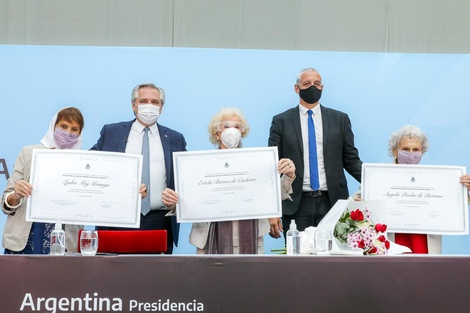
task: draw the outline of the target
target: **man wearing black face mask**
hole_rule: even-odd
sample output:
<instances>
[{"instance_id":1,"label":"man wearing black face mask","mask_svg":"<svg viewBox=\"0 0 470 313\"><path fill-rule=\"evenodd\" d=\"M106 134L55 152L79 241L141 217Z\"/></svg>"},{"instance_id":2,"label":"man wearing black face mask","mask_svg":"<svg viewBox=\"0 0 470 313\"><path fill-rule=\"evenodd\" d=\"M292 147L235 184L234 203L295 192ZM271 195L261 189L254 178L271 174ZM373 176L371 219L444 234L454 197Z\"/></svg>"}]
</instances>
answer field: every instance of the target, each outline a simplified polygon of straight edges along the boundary
<instances>
[{"instance_id":1,"label":"man wearing black face mask","mask_svg":"<svg viewBox=\"0 0 470 313\"><path fill-rule=\"evenodd\" d=\"M354 143L354 137L348 115L342 112L325 107L319 102L324 87L319 72L312 68L306 68L299 73L295 86L295 91L299 96L299 105L275 116L270 129L269 146L278 146L280 158L290 158L296 165L296 178L292 185L293 189L292 201L283 201L283 210L282 223L286 229L293 218L296 222L297 228L301 231L310 226L316 226L332 207L338 199L347 199L349 195L344 169L360 183L362 163ZM270 225L275 228L281 225Z\"/></svg>"}]
</instances>

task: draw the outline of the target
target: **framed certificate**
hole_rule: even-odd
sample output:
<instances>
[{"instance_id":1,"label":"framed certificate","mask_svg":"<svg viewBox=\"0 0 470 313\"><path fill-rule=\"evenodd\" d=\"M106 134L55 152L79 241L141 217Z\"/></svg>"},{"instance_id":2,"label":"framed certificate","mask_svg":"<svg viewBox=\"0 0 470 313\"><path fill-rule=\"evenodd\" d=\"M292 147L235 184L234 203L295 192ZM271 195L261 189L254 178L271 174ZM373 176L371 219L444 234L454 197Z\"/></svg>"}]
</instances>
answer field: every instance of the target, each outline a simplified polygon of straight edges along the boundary
<instances>
[{"instance_id":1,"label":"framed certificate","mask_svg":"<svg viewBox=\"0 0 470 313\"><path fill-rule=\"evenodd\" d=\"M127 227L140 227L140 213L141 197L139 192L141 179L142 156L124 153L72 150L46 149L34 149L33 154L30 182L33 186L33 192L27 201L26 221L59 222L66 224Z\"/></svg>"},{"instance_id":2,"label":"framed certificate","mask_svg":"<svg viewBox=\"0 0 470 313\"><path fill-rule=\"evenodd\" d=\"M280 177L277 170L278 160L278 151L276 147L267 148L251 148L229 149L185 152L173 152L176 190L179 195L179 202L176 210L178 222L198 222L255 219L282 216Z\"/></svg>"},{"instance_id":3,"label":"framed certificate","mask_svg":"<svg viewBox=\"0 0 470 313\"><path fill-rule=\"evenodd\" d=\"M387 224L389 232L459 235L468 234L468 207L467 190L459 181L460 177L466 173L466 167L454 166L406 165L394 164L372 164L364 163L362 169L362 180L361 191L363 200L387 199L387 208L373 208L372 216L377 220Z\"/></svg>"}]
</instances>

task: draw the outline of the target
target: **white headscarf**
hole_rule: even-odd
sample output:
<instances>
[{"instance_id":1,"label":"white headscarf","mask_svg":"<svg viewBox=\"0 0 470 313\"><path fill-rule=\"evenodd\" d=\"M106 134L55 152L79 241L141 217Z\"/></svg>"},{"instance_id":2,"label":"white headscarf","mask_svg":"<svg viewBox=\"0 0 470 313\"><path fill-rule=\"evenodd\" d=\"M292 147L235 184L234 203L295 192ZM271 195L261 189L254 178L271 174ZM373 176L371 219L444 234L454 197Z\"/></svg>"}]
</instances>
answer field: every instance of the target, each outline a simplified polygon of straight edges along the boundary
<instances>
[{"instance_id":1,"label":"white headscarf","mask_svg":"<svg viewBox=\"0 0 470 313\"><path fill-rule=\"evenodd\" d=\"M41 143L45 145L47 148L51 149L56 148L60 149L60 148L56 143L54 139L54 134L55 126L58 114L58 113L64 109L68 108L70 107L65 107L57 111L50 122L49 129L41 141ZM80 133L77 143L70 149L79 149L81 148L82 140L82 133Z\"/></svg>"}]
</instances>

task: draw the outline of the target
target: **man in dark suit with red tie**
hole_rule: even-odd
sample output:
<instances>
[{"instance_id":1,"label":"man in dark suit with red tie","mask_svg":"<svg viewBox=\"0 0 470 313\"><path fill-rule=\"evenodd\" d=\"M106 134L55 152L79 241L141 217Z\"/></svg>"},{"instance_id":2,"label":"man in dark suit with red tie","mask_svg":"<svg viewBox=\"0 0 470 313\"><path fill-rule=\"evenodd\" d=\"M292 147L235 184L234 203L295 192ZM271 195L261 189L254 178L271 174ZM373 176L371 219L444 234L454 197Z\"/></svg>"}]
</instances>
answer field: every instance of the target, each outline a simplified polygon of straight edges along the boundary
<instances>
[{"instance_id":1,"label":"man in dark suit with red tie","mask_svg":"<svg viewBox=\"0 0 470 313\"><path fill-rule=\"evenodd\" d=\"M299 105L273 117L269 138L269 146L277 146L279 150L279 158L290 158L296 165L296 178L293 183L292 201L283 201L283 211L282 222L286 231L292 219L296 222L297 228L301 231L310 226L316 226L339 199L348 199L349 195L344 169L360 183L362 164L358 152L354 144L354 137L348 115L342 112L325 107L319 102L323 88L322 79L318 71L312 68L306 68L299 73L295 86L295 91L299 96ZM271 225L275 230L280 229L282 225Z\"/></svg>"}]
</instances>

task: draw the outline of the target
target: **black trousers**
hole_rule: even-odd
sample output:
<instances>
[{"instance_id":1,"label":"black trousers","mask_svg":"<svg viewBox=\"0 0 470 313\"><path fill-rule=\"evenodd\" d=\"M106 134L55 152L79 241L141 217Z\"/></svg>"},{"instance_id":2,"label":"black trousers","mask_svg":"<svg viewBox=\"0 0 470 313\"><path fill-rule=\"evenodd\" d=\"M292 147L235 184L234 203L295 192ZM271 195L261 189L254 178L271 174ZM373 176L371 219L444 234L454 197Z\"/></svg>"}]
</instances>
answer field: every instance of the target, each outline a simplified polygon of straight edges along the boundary
<instances>
[{"instance_id":1,"label":"black trousers","mask_svg":"<svg viewBox=\"0 0 470 313\"><path fill-rule=\"evenodd\" d=\"M285 236L289 228L292 219L294 219L296 224L299 231L304 231L308 227L312 226L316 227L318 224L328 212L331 208L331 204L327 192L322 192L320 197L317 193L309 192L303 192L299 208L294 215L283 215L282 218L283 227Z\"/></svg>"}]
</instances>

